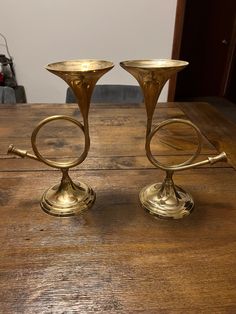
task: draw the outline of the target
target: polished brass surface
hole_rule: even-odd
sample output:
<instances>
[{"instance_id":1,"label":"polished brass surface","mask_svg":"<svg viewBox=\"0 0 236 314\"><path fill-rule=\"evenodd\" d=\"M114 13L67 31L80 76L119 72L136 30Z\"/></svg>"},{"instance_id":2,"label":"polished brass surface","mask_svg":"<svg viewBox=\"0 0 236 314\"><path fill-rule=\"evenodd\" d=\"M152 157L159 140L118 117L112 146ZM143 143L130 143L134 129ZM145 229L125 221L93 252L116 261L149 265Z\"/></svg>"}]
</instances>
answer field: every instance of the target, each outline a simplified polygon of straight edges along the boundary
<instances>
[{"instance_id":1,"label":"polished brass surface","mask_svg":"<svg viewBox=\"0 0 236 314\"><path fill-rule=\"evenodd\" d=\"M96 196L94 192L90 186L82 182L74 183L71 179L68 174L68 169L62 168L62 179L60 184L51 187L43 194L41 202L41 206L44 211L52 215L59 216L64 216L64 217L73 215L89 208L93 205Z\"/></svg>"},{"instance_id":2,"label":"polished brass surface","mask_svg":"<svg viewBox=\"0 0 236 314\"><path fill-rule=\"evenodd\" d=\"M55 216L70 216L79 213L88 208L91 207L95 199L95 194L90 186L82 182L74 183L69 176L68 172L70 168L74 167L81 163L86 158L89 147L88 143L85 142L84 149L80 156L74 160L69 162L59 162L53 161L42 156L37 147L37 137L38 133L43 126L55 120L67 120L79 127L84 133L84 128L82 124L75 119L68 116L60 115L49 117L41 121L36 127L32 133L31 140L31 144L35 155L31 154L24 150L18 149L11 144L8 149L8 154L13 154L23 158L27 157L44 163L47 165L61 170L62 174L61 183L51 187L43 194L40 204L43 210L48 213Z\"/></svg>"},{"instance_id":3,"label":"polished brass surface","mask_svg":"<svg viewBox=\"0 0 236 314\"><path fill-rule=\"evenodd\" d=\"M41 121L32 132L31 141L33 151L35 155L23 150L16 148L11 144L8 150L8 154L13 154L23 158L27 157L44 163L47 165L61 170L62 174L61 183L51 187L42 195L41 206L44 211L52 215L65 217L73 215L91 207L95 200L95 193L90 186L82 182L74 183L68 173L69 169L82 163L87 156L90 145L88 115L89 111L91 95L98 79L102 76L114 66L112 62L100 60L91 60L76 60L53 63L46 66L46 69L64 80L72 89L76 96L83 120L83 124L71 117L63 115L57 115L49 117ZM66 120L74 124L82 130L85 139L84 144L84 149L80 156L72 161L62 162L58 162L45 158L40 152L37 145L37 139L38 133L43 126L55 120Z\"/></svg>"},{"instance_id":4,"label":"polished brass surface","mask_svg":"<svg viewBox=\"0 0 236 314\"><path fill-rule=\"evenodd\" d=\"M165 84L171 76L175 74L187 66L188 62L184 61L167 59L153 59L149 60L131 60L119 62L122 67L132 75L133 75L138 82L143 92L144 96L145 103L147 115L147 123L146 136L150 133L151 129L153 116L158 99L161 92Z\"/></svg>"},{"instance_id":5,"label":"polished brass surface","mask_svg":"<svg viewBox=\"0 0 236 314\"><path fill-rule=\"evenodd\" d=\"M185 191L180 187L175 185L172 177L174 172L168 171L166 173L166 177L162 183L156 183L148 185L141 190L139 195L142 206L151 214L159 218L170 218L177 219L182 218L190 214L194 206L194 202L192 197L189 193Z\"/></svg>"},{"instance_id":6,"label":"polished brass surface","mask_svg":"<svg viewBox=\"0 0 236 314\"><path fill-rule=\"evenodd\" d=\"M65 61L48 64L45 68L49 71L63 79L72 89L77 99L78 104L84 121L85 135L86 141L89 141L88 124L88 115L90 103L91 96L94 88L99 78L114 67L113 63L109 61L97 60L83 59L85 60L77 60Z\"/></svg>"},{"instance_id":7,"label":"polished brass surface","mask_svg":"<svg viewBox=\"0 0 236 314\"><path fill-rule=\"evenodd\" d=\"M163 182L149 185L143 188L140 193L140 199L142 206L155 216L162 218L168 218L179 219L190 214L194 206L194 202L191 195L180 187L175 185L173 181L173 177L174 171L179 171L201 166L207 164L213 164L220 161L227 161L226 154L223 152L218 155L213 157L209 157L205 160L193 163L193 162L199 155L201 151L202 141L202 136L200 131L191 121L180 119L170 119L162 122L155 126L154 127L147 137L146 142L146 153L149 160L154 166L166 171L166 176ZM185 124L193 128L196 133L198 143L196 149L191 158L179 164L173 165L165 165L157 160L151 152L151 142L155 134L163 127L170 124L175 124L173 123Z\"/></svg>"},{"instance_id":8,"label":"polished brass surface","mask_svg":"<svg viewBox=\"0 0 236 314\"><path fill-rule=\"evenodd\" d=\"M152 60L130 60L121 62L120 65L128 72L135 77L143 91L147 116L146 137L146 143L145 147L147 157L154 166L166 171L166 176L163 182L151 184L143 188L140 192L139 196L142 206L153 215L160 218L167 218L178 219L188 215L193 211L194 203L192 196L181 188L175 185L173 181L173 177L174 171L179 171L207 164L212 164L219 161L228 161L224 152L214 157L209 157L205 160L200 162L192 163L198 156L201 150L202 142L202 138L200 130L194 124L189 121L181 119L169 119L157 125L152 128L152 124L153 116L158 99L163 87L170 77L188 65L188 62L178 60L160 59L154 59ZM153 137L161 128L172 123L186 124L193 128L196 134L198 142L196 150L190 158L182 163L170 166L160 163L152 153L150 145Z\"/></svg>"},{"instance_id":9,"label":"polished brass surface","mask_svg":"<svg viewBox=\"0 0 236 314\"><path fill-rule=\"evenodd\" d=\"M46 65L46 69L56 74L62 73L60 74L67 73L71 75L69 76L77 76L78 72L79 73L81 74L86 72L86 73L90 72L97 73L99 72L104 74L114 66L113 62L108 61L92 59L82 59L78 60L73 60L57 62Z\"/></svg>"}]
</instances>

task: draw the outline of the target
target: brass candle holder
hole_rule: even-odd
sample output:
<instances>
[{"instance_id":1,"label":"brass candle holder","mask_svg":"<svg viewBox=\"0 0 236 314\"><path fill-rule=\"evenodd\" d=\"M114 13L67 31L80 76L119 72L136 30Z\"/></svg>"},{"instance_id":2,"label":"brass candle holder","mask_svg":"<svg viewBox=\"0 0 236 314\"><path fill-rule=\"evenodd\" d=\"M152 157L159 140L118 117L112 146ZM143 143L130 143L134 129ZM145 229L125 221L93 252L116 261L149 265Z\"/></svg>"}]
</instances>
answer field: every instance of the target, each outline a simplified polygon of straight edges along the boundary
<instances>
[{"instance_id":1,"label":"brass candle holder","mask_svg":"<svg viewBox=\"0 0 236 314\"><path fill-rule=\"evenodd\" d=\"M80 212L92 206L95 200L95 193L88 184L81 182L74 183L68 173L69 169L78 165L84 161L87 156L90 146L89 127L88 118L91 96L96 83L100 77L113 68L113 63L108 61L96 60L73 60L54 63L47 65L46 69L64 80L72 89L77 99L79 107L83 120L83 124L71 117L63 115L57 115L46 118L39 123L34 130L31 137L31 142L34 155L24 150L18 149L11 145L9 146L8 153L23 157L27 157L42 162L51 167L60 169L62 173L61 183L51 187L44 192L40 203L43 210L51 215L60 216L70 216ZM43 126L55 120L66 120L72 123L82 130L85 140L84 149L80 156L74 160L69 162L57 162L43 157L39 151L37 145L37 137L38 133Z\"/></svg>"},{"instance_id":2,"label":"brass candle holder","mask_svg":"<svg viewBox=\"0 0 236 314\"><path fill-rule=\"evenodd\" d=\"M194 124L187 120L179 119L170 119L152 127L153 116L158 99L163 87L170 77L187 66L188 62L178 60L160 59L155 59L151 60L130 60L121 62L120 65L128 72L135 77L143 91L147 116L146 135L146 142L145 147L147 157L154 166L166 171L166 176L163 182L159 183L149 184L141 190L139 196L142 206L151 214L160 218L165 218L178 219L188 215L193 211L194 203L192 196L181 188L175 185L173 181L173 177L174 171L178 171L188 169L209 163L212 164L219 161L228 161L224 152L214 157L209 157L205 160L200 162L191 163L197 158L201 151L202 137L200 130ZM151 141L153 137L159 130L165 126L174 123L186 124L194 129L197 135L198 143L196 151L189 159L182 163L170 166L160 163L154 156L151 151Z\"/></svg>"}]
</instances>

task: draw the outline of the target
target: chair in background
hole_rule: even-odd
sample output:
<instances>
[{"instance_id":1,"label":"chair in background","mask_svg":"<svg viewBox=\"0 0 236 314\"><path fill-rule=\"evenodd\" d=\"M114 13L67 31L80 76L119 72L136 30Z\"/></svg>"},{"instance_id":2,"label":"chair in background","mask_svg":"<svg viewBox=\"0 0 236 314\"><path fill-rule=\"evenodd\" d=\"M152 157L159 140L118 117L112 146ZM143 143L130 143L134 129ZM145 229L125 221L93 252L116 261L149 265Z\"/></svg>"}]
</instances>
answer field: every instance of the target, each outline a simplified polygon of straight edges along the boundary
<instances>
[{"instance_id":1,"label":"chair in background","mask_svg":"<svg viewBox=\"0 0 236 314\"><path fill-rule=\"evenodd\" d=\"M15 93L13 88L5 86L0 86L0 104L15 104L16 102L16 98Z\"/></svg>"},{"instance_id":2,"label":"chair in background","mask_svg":"<svg viewBox=\"0 0 236 314\"><path fill-rule=\"evenodd\" d=\"M105 85L96 85L93 92L91 100L92 103L126 103L130 104L135 103L140 103L144 101L143 94L139 86L133 85L109 85L103 84ZM77 101L75 96L71 88L67 88L66 99L66 103L76 103Z\"/></svg>"},{"instance_id":3,"label":"chair in background","mask_svg":"<svg viewBox=\"0 0 236 314\"><path fill-rule=\"evenodd\" d=\"M0 104L11 104L22 103L26 103L26 97L25 90L23 86L17 86L13 88L12 87L4 86L0 86Z\"/></svg>"}]
</instances>

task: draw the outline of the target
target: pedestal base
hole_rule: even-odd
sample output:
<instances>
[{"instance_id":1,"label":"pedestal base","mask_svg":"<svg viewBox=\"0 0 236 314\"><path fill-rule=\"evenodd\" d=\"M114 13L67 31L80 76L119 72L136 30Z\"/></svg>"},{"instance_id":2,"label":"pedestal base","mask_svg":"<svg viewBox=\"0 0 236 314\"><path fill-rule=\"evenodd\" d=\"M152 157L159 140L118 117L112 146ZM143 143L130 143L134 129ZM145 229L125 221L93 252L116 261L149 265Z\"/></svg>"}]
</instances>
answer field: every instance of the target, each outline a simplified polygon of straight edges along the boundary
<instances>
[{"instance_id":1,"label":"pedestal base","mask_svg":"<svg viewBox=\"0 0 236 314\"><path fill-rule=\"evenodd\" d=\"M151 214L155 216L160 218L173 219L179 219L190 214L193 209L194 205L193 199L192 199L191 195L186 192L178 186L174 186L174 188L171 193L167 193L163 186L163 183L156 183L147 186L142 189L139 195L142 206Z\"/></svg>"},{"instance_id":2,"label":"pedestal base","mask_svg":"<svg viewBox=\"0 0 236 314\"><path fill-rule=\"evenodd\" d=\"M55 216L66 217L74 215L79 213L91 207L94 202L96 197L95 193L90 186L84 183L80 182L76 184L72 182L66 188L62 188L62 185L59 184L51 187L43 194L42 199L40 204L43 210L47 213Z\"/></svg>"}]
</instances>

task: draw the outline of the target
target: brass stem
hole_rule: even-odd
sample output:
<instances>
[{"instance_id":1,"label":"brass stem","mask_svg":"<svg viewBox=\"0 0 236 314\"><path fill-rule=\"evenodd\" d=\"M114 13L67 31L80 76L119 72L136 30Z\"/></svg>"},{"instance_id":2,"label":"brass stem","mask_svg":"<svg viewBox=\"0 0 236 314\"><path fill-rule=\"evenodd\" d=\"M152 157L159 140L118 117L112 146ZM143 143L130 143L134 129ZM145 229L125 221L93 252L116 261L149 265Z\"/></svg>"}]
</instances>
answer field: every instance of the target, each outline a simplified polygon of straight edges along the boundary
<instances>
[{"instance_id":1,"label":"brass stem","mask_svg":"<svg viewBox=\"0 0 236 314\"><path fill-rule=\"evenodd\" d=\"M84 150L86 154L85 158L84 159L86 158L90 147L90 142L89 127L88 117L83 117L84 127L85 144L85 146Z\"/></svg>"},{"instance_id":2,"label":"brass stem","mask_svg":"<svg viewBox=\"0 0 236 314\"><path fill-rule=\"evenodd\" d=\"M62 176L61 182L59 188L58 187L58 192L60 193L64 191L69 191L67 190L73 188L74 184L68 173L69 171L69 169L67 168L61 168Z\"/></svg>"},{"instance_id":3,"label":"brass stem","mask_svg":"<svg viewBox=\"0 0 236 314\"><path fill-rule=\"evenodd\" d=\"M168 203L169 206L174 207L178 207L179 203L178 196L178 194L176 190L175 185L173 181L173 176L174 172L172 171L166 171L166 176L162 184L158 190L157 191L157 195L158 199L162 200L163 203Z\"/></svg>"}]
</instances>

